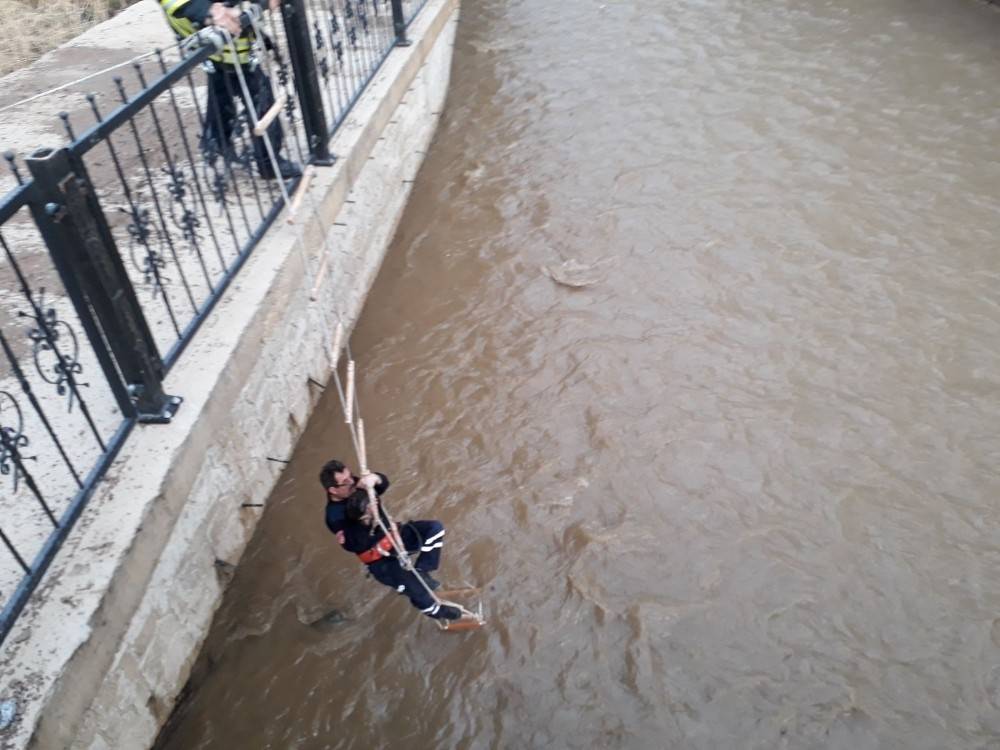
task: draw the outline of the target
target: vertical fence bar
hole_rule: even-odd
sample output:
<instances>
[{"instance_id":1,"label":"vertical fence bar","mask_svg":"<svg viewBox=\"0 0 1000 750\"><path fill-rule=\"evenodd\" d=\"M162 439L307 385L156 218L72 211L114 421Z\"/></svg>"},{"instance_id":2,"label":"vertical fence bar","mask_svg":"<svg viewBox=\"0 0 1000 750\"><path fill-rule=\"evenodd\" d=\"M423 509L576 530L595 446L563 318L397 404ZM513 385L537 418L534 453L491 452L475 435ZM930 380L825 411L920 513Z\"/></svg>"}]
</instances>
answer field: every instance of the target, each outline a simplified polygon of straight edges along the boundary
<instances>
[{"instance_id":1,"label":"vertical fence bar","mask_svg":"<svg viewBox=\"0 0 1000 750\"><path fill-rule=\"evenodd\" d=\"M289 60L287 38L283 22L279 25L277 17L280 13L272 12L267 15L267 23L270 33L264 30L264 21L255 22L255 33L261 40L272 39L272 44L263 43L265 49L260 55L261 63L270 82L271 90L280 92L276 100L283 96L285 100L277 118L279 122L283 116L289 132L286 137L286 142L294 141L295 149L298 160L301 164L308 164L312 155L308 142L308 135L305 131L305 116L301 115L301 133L298 120L302 104L296 90L292 90L294 74ZM306 151L303 150L303 135L306 140ZM291 146L287 146L289 156Z\"/></svg>"},{"instance_id":2,"label":"vertical fence bar","mask_svg":"<svg viewBox=\"0 0 1000 750\"><path fill-rule=\"evenodd\" d=\"M353 8L352 0L343 0L342 6L343 40L346 64L344 68L347 72L349 89L352 93L352 101L356 99L364 85L365 77L358 51L358 41L357 30Z\"/></svg>"},{"instance_id":3,"label":"vertical fence bar","mask_svg":"<svg viewBox=\"0 0 1000 750\"><path fill-rule=\"evenodd\" d=\"M318 67L313 55L306 11L305 0L285 0L281 6L288 47L288 53L293 67L295 82L303 115L303 121L309 143L312 163L327 166L332 164L334 159L329 150L327 124L318 79Z\"/></svg>"},{"instance_id":4,"label":"vertical fence bar","mask_svg":"<svg viewBox=\"0 0 1000 750\"><path fill-rule=\"evenodd\" d=\"M164 264L159 253L154 250L150 243L152 233L149 227L148 211L139 205L140 198L138 194L131 186L124 170L122 160L110 134L102 140L111 158L115 171L121 184L128 207L124 212L130 217L135 239L145 250L145 264L144 273L155 282L156 289L162 292L161 296L173 329L179 336L180 328L170 297L167 292L161 272L161 268ZM97 104L96 95L88 93L87 98L97 124L103 123L104 119Z\"/></svg>"},{"instance_id":5,"label":"vertical fence bar","mask_svg":"<svg viewBox=\"0 0 1000 750\"><path fill-rule=\"evenodd\" d=\"M404 16L402 5L402 0L391 0L391 5L393 20L393 24L396 37L396 45L404 47L411 44L406 35L406 20Z\"/></svg>"},{"instance_id":6,"label":"vertical fence bar","mask_svg":"<svg viewBox=\"0 0 1000 750\"><path fill-rule=\"evenodd\" d=\"M150 102L148 108L166 165L160 169L169 179L168 192L173 200L167 202L167 211L173 224L181 229L184 238L195 255L209 293L214 292L213 280L202 251L199 234L196 230L200 223L198 216L187 202L188 194L187 179L179 161L176 161L169 146L154 102ZM149 88L140 62L135 62L132 66L143 89ZM209 224L209 230L214 238L214 228L212 228L210 215L206 212L205 219ZM180 217L176 214L179 209Z\"/></svg>"},{"instance_id":7,"label":"vertical fence bar","mask_svg":"<svg viewBox=\"0 0 1000 750\"><path fill-rule=\"evenodd\" d=\"M232 160L224 153L207 156L202 148L202 156L206 169L206 181L208 181L207 171L211 169L212 177L209 188L216 202L220 204L225 212L232 237L237 258L241 251L241 246L226 193L230 185L236 198L235 202L243 222L243 228L247 237L254 233L239 188L239 183L234 173ZM190 73L188 71L185 76L192 101L203 133L210 127L210 118L217 114L218 108L206 104L204 113L199 100L197 90ZM221 158L222 164L221 169L216 166ZM208 86L212 85L209 77Z\"/></svg>"},{"instance_id":8,"label":"vertical fence bar","mask_svg":"<svg viewBox=\"0 0 1000 750\"><path fill-rule=\"evenodd\" d=\"M347 54L342 37L343 33L343 25L337 16L338 10L334 0L328 0L329 19L326 25L326 31L330 46L331 52L334 56L333 77L336 85L337 105L331 127L335 130L346 111L350 108L351 96L351 87L348 78L348 69L345 58Z\"/></svg>"},{"instance_id":9,"label":"vertical fence bar","mask_svg":"<svg viewBox=\"0 0 1000 750\"><path fill-rule=\"evenodd\" d=\"M166 395L162 389L164 367L105 218L91 187L82 163L65 149L58 151L40 150L26 161L41 199L32 205L32 212L59 273L79 315L124 414L135 415L142 422L170 422L182 399ZM122 375L115 370L104 344L106 338ZM123 393L122 376L130 388ZM136 399L133 407L129 394Z\"/></svg>"},{"instance_id":10,"label":"vertical fence bar","mask_svg":"<svg viewBox=\"0 0 1000 750\"><path fill-rule=\"evenodd\" d=\"M154 225L159 228L170 255L179 273L184 291L193 313L196 314L199 307L190 284L186 276L183 272L177 249L171 232L168 227L164 209L159 197L159 192L155 183L150 164L152 157L151 149L145 146L134 117L129 117L127 123L135 144L135 154L141 166L142 173L145 177L147 189L154 208L157 221ZM123 105L128 105L128 96L124 87L123 79L119 76L115 76L113 80L116 86ZM153 106L151 101L148 106Z\"/></svg>"},{"instance_id":11,"label":"vertical fence bar","mask_svg":"<svg viewBox=\"0 0 1000 750\"><path fill-rule=\"evenodd\" d=\"M187 131L172 85L167 91L171 107L176 123L177 128L175 132L179 135L187 160L188 168L193 178L195 188L200 206L208 224L209 231L215 248L220 267L224 269L227 265L222 250L208 207L202 185L202 181L197 168L194 153L189 142ZM166 65L160 50L155 50L161 72L167 74ZM230 219L230 228L235 239L235 232Z\"/></svg>"}]
</instances>

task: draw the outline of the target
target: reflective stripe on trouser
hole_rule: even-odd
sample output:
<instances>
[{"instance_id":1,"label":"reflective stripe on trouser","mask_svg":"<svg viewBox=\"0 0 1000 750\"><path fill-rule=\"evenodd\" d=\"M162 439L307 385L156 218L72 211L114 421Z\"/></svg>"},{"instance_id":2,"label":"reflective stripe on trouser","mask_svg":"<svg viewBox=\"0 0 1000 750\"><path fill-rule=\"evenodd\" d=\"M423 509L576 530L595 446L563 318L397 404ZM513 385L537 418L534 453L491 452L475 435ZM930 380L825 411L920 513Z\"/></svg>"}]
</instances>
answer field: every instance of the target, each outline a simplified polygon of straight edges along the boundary
<instances>
[{"instance_id":1,"label":"reflective stripe on trouser","mask_svg":"<svg viewBox=\"0 0 1000 750\"><path fill-rule=\"evenodd\" d=\"M432 617L438 614L436 604L433 598L427 591L414 574L402 568L397 558L391 557L375 562L368 566L368 570L377 581L394 589L399 593L406 595L413 606Z\"/></svg>"},{"instance_id":2,"label":"reflective stripe on trouser","mask_svg":"<svg viewBox=\"0 0 1000 750\"><path fill-rule=\"evenodd\" d=\"M376 580L408 597L412 605L428 616L435 617L439 616L439 608L425 587L414 574L404 569L396 557L382 559L369 565L368 569ZM421 551L414 561L414 566L419 573L428 573L438 568L445 530L443 525L437 521L413 521L402 525L399 530L403 543L409 552Z\"/></svg>"},{"instance_id":3,"label":"reflective stripe on trouser","mask_svg":"<svg viewBox=\"0 0 1000 750\"><path fill-rule=\"evenodd\" d=\"M233 66L214 65L214 72L208 73L208 103L203 135L203 149L216 153L223 153L230 143L238 118L236 102L243 100L239 79ZM264 115L274 103L269 80L261 69L244 66L242 70L257 118ZM272 167L263 137L252 137L253 154L259 170L270 174ZM276 156L281 153L284 136L279 117L266 129ZM249 133L249 122L245 122L244 137Z\"/></svg>"},{"instance_id":4,"label":"reflective stripe on trouser","mask_svg":"<svg viewBox=\"0 0 1000 750\"><path fill-rule=\"evenodd\" d=\"M404 545L409 553L420 552L414 562L414 567L419 571L429 572L438 569L445 531L444 525L439 522L432 520L411 521L400 527L400 534Z\"/></svg>"}]
</instances>

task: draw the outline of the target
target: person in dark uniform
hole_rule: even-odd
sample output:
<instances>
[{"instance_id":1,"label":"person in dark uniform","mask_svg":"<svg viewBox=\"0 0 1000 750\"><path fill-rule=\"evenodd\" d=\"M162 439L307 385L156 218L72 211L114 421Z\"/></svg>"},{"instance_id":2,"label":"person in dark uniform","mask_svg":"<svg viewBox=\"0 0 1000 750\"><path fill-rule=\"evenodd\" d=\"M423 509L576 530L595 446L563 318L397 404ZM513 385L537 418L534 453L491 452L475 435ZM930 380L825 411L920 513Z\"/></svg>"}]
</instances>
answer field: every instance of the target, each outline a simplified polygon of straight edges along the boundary
<instances>
[{"instance_id":1,"label":"person in dark uniform","mask_svg":"<svg viewBox=\"0 0 1000 750\"><path fill-rule=\"evenodd\" d=\"M412 604L423 613L435 619L456 620L463 616L460 609L450 605L437 603L427 589L436 590L440 584L430 575L439 565L445 529L441 522L430 520L408 522L399 527L389 520L377 500L389 487L390 482L384 474L370 473L359 478L353 475L348 467L340 461L330 460L321 468L320 481L328 495L324 521L344 549L357 555L377 581L407 596ZM420 552L412 564L428 587L423 585L414 573L403 567L389 539L375 521L375 513L379 514L382 524L397 533L408 553ZM373 508L365 487L371 487L377 497Z\"/></svg>"},{"instance_id":2,"label":"person in dark uniform","mask_svg":"<svg viewBox=\"0 0 1000 750\"><path fill-rule=\"evenodd\" d=\"M242 91L236 69L240 66L257 118L261 117L275 104L270 82L253 54L254 31L250 13L240 9L238 0L215 2L211 0L159 0L169 24L180 41L211 25L226 29L233 36L233 44L227 46L219 53L210 57L206 64L208 72L208 104L202 136L202 148L211 158L228 152L237 120L236 99L242 100ZM291 179L301 174L300 166L281 155L284 133L278 117L266 129L275 153L278 170L276 174L263 138L253 136L252 147L259 174L266 179ZM282 0L252 0L261 9L268 7L276 11Z\"/></svg>"}]
</instances>

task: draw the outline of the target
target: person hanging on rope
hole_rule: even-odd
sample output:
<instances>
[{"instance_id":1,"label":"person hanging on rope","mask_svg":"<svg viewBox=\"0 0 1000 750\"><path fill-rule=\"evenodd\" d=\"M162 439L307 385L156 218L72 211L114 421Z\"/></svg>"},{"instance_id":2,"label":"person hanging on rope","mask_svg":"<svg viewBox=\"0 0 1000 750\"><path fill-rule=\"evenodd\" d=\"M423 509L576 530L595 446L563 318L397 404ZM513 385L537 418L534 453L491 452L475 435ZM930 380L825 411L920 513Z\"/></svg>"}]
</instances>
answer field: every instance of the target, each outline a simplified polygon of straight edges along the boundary
<instances>
[{"instance_id":1,"label":"person hanging on rope","mask_svg":"<svg viewBox=\"0 0 1000 750\"><path fill-rule=\"evenodd\" d=\"M208 77L208 101L202 136L202 149L210 160L232 152L231 139L237 128L237 112L234 98L243 99L237 67L241 70L257 118L262 117L275 103L270 81L253 52L255 38L252 14L269 7L273 12L283 0L254 0L250 4L258 7L244 11L239 0L216 2L210 0L159 0L169 24L181 42L209 25L225 29L232 37L232 43L206 62ZM281 155L285 132L276 117L267 130L277 165L277 175L263 137L252 137L252 148L258 171L262 178L288 180L303 173L299 165ZM249 108L244 102L244 112Z\"/></svg>"},{"instance_id":2,"label":"person hanging on rope","mask_svg":"<svg viewBox=\"0 0 1000 750\"><path fill-rule=\"evenodd\" d=\"M458 607L438 602L431 593L440 585L430 574L439 566L445 528L441 523L433 520L411 521L399 527L389 518L377 500L390 486L386 475L375 472L360 477L354 476L345 464L337 460L330 460L321 468L320 481L327 495L325 519L328 528L344 549L357 555L377 581L407 596L414 607L430 617L441 620L459 620L463 613ZM376 521L376 512L387 530L399 540L409 553L419 553L413 563L413 571L406 569L398 557L391 541ZM372 488L373 494L369 495L366 488Z\"/></svg>"}]
</instances>

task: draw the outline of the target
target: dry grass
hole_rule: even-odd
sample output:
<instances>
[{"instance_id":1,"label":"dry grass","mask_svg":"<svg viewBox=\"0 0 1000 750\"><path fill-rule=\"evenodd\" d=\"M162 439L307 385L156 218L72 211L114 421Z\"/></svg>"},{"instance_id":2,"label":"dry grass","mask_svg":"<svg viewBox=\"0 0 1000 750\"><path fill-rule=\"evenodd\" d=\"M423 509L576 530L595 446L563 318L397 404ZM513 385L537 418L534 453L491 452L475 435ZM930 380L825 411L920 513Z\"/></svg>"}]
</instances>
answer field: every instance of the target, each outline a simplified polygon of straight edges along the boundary
<instances>
[{"instance_id":1,"label":"dry grass","mask_svg":"<svg viewBox=\"0 0 1000 750\"><path fill-rule=\"evenodd\" d=\"M0 0L0 75L16 70L32 62L45 53L111 16L137 0Z\"/></svg>"}]
</instances>

